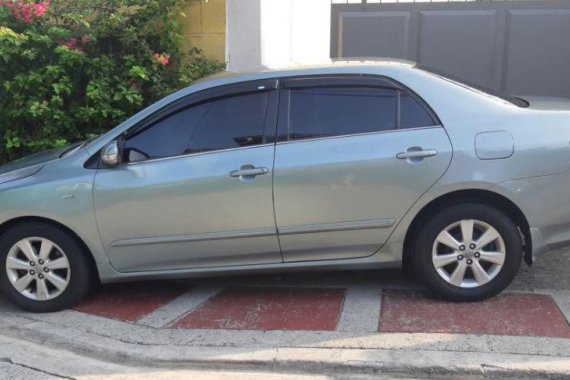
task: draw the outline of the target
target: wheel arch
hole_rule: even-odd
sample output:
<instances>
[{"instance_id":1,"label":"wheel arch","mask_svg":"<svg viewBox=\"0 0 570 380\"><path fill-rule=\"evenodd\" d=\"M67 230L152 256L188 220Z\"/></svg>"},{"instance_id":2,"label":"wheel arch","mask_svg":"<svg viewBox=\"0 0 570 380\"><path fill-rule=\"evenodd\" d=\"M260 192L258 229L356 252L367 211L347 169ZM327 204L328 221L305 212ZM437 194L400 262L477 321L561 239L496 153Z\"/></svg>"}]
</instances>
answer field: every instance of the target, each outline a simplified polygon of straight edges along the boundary
<instances>
[{"instance_id":1,"label":"wheel arch","mask_svg":"<svg viewBox=\"0 0 570 380\"><path fill-rule=\"evenodd\" d=\"M87 255L93 276L99 281L99 276L96 263L93 254L86 243L84 241L77 233L68 227L61 223L49 218L32 216L25 216L11 219L5 222L0 225L0 238L9 229L15 226L30 223L45 223L61 229L74 238L83 248Z\"/></svg>"},{"instance_id":2,"label":"wheel arch","mask_svg":"<svg viewBox=\"0 0 570 380\"><path fill-rule=\"evenodd\" d=\"M444 194L434 199L427 204L416 214L407 230L404 241L403 263L404 269L408 270L412 264L412 245L413 239L426 219L442 208L458 204L471 202L484 204L498 209L503 212L514 222L521 232L523 239L523 252L525 261L528 265L532 265L532 242L529 223L526 217L522 211L514 202L503 195L489 190L477 189L472 189L468 190L459 190Z\"/></svg>"}]
</instances>

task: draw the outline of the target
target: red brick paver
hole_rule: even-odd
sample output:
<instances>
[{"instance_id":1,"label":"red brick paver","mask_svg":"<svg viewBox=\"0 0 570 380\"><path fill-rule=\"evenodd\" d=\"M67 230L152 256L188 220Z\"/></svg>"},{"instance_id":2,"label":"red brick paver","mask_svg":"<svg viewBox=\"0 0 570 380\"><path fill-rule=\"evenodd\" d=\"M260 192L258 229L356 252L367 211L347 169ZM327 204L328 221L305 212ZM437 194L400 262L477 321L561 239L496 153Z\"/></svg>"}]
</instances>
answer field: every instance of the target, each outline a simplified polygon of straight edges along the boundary
<instances>
[{"instance_id":1,"label":"red brick paver","mask_svg":"<svg viewBox=\"0 0 570 380\"><path fill-rule=\"evenodd\" d=\"M345 293L344 289L254 288L232 288L224 290L199 308L188 314L176 323L176 327L184 328L215 329L279 330L335 330L340 313Z\"/></svg>"},{"instance_id":2,"label":"red brick paver","mask_svg":"<svg viewBox=\"0 0 570 380\"><path fill-rule=\"evenodd\" d=\"M136 321L177 297L189 289L173 282L142 282L137 283L105 285L98 291L76 307L74 309L78 311L103 317L132 322Z\"/></svg>"},{"instance_id":3,"label":"red brick paver","mask_svg":"<svg viewBox=\"0 0 570 380\"><path fill-rule=\"evenodd\" d=\"M429 298L419 293L406 291L386 291L383 296L380 325L378 331L385 332L484 334L523 336L534 336L570 338L570 326L551 297L547 295L529 294L502 294L486 301L473 303L453 303L435 300Z\"/></svg>"}]
</instances>

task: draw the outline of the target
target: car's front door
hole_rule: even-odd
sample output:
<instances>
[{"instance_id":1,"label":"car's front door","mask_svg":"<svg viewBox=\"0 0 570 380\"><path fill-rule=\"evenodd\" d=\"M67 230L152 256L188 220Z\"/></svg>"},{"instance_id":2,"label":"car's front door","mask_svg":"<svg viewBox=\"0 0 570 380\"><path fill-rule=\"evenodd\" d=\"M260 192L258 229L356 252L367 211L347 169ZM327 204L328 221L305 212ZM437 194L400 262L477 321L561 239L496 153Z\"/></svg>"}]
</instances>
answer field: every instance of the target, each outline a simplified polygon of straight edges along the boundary
<instances>
[{"instance_id":1,"label":"car's front door","mask_svg":"<svg viewBox=\"0 0 570 380\"><path fill-rule=\"evenodd\" d=\"M283 256L286 262L299 261L356 258L372 255L385 243L396 224L413 204L445 171L451 161L452 149L448 136L431 110L415 95L393 82L382 78L361 76L293 79L284 82L280 99L279 122L274 171L274 194L276 219Z\"/></svg>"},{"instance_id":2,"label":"car's front door","mask_svg":"<svg viewBox=\"0 0 570 380\"><path fill-rule=\"evenodd\" d=\"M276 231L272 195L272 176L277 100L277 81L264 81L234 85L205 92L181 101L172 110L164 111L151 121L128 132L124 138L123 163L116 167L98 169L94 185L94 202L99 229L107 253L112 265L121 272L211 267L234 265L277 263L282 262Z\"/></svg>"}]
</instances>

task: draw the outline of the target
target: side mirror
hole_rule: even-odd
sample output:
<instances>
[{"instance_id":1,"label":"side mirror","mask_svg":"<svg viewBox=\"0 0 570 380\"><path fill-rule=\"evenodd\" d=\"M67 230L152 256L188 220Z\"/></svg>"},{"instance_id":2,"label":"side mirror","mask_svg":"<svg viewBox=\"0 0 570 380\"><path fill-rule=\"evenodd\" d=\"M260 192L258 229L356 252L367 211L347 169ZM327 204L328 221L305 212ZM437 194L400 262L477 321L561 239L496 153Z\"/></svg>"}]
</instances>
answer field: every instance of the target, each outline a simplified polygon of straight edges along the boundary
<instances>
[{"instance_id":1,"label":"side mirror","mask_svg":"<svg viewBox=\"0 0 570 380\"><path fill-rule=\"evenodd\" d=\"M119 151L119 146L117 141L113 141L104 147L101 152L101 160L105 165L112 166L117 166L121 160Z\"/></svg>"}]
</instances>

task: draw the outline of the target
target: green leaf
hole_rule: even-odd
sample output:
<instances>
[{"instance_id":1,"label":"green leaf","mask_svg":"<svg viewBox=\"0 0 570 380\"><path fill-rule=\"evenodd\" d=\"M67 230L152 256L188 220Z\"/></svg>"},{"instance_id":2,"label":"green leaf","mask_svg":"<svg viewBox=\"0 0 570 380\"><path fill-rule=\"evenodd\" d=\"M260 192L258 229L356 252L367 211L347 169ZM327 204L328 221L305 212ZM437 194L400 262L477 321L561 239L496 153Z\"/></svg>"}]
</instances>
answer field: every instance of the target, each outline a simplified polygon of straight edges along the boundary
<instances>
[{"instance_id":1,"label":"green leaf","mask_svg":"<svg viewBox=\"0 0 570 380\"><path fill-rule=\"evenodd\" d=\"M0 163L42 150L105 132L144 107L201 77L223 69L223 64L209 59L198 50L184 51L179 18L186 16L183 11L187 0L52 0L48 13L26 24L11 16L4 8L0 6L0 116ZM155 52L170 55L169 65L157 65L151 57Z\"/></svg>"}]
</instances>

